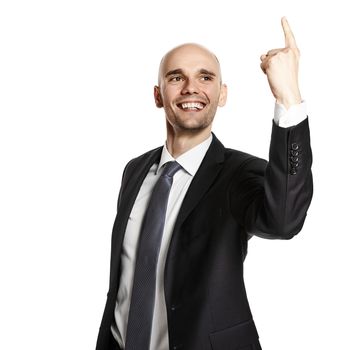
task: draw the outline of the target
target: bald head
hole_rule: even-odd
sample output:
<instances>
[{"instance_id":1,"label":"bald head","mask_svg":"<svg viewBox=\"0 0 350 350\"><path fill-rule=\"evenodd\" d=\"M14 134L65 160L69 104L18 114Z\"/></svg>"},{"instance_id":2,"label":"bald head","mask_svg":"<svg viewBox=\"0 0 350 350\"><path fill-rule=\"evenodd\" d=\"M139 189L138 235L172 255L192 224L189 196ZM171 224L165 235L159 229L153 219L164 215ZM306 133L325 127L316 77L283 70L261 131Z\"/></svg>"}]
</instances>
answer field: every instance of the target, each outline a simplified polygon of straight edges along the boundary
<instances>
[{"instance_id":1,"label":"bald head","mask_svg":"<svg viewBox=\"0 0 350 350\"><path fill-rule=\"evenodd\" d=\"M174 48L165 54L160 63L159 68L158 80L158 84L161 85L161 81L165 78L168 72L178 69L183 69L188 66L192 66L197 64L199 68L201 64L205 64L207 68L210 67L212 72L216 74L221 84L221 70L219 61L215 55L209 50L203 46L195 43L185 43ZM200 67L205 69L205 67Z\"/></svg>"},{"instance_id":2,"label":"bald head","mask_svg":"<svg viewBox=\"0 0 350 350\"><path fill-rule=\"evenodd\" d=\"M214 54L204 47L197 44L190 43L178 46L171 50L162 58L159 69L159 85L154 87L154 95L156 106L164 109L166 115L168 136L171 134L195 135L209 136L213 120L218 106L223 107L226 101L227 91L226 85L221 83L221 74L219 61Z\"/></svg>"}]
</instances>

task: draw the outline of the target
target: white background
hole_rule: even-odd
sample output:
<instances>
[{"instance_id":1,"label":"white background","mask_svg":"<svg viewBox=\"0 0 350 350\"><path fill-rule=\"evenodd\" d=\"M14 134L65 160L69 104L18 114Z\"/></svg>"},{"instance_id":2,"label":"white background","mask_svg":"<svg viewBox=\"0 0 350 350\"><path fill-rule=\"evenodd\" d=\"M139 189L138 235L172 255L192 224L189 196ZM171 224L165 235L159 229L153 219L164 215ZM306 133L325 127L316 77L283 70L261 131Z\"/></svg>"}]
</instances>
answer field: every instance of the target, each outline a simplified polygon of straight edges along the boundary
<instances>
[{"instance_id":1,"label":"white background","mask_svg":"<svg viewBox=\"0 0 350 350\"><path fill-rule=\"evenodd\" d=\"M160 58L170 48L184 42L199 42L214 51L221 61L224 80L229 86L228 104L217 114L214 131L224 145L267 158L274 101L259 65L260 54L284 44L280 20L284 14L289 19L301 51L300 83L303 97L307 101L312 132L315 190L313 202L302 232L290 242L251 239L245 272L248 295L264 350L349 349L349 219L349 137L348 129L349 107L349 17L345 1L224 1L220 0L136 1L91 1L87 0L33 1L3 0L0 6L0 233L0 348L5 350L20 349L84 350L94 348L107 290L111 231L116 211L117 196L123 168L129 159L163 143L165 138L163 110L155 109L152 94Z\"/></svg>"}]
</instances>

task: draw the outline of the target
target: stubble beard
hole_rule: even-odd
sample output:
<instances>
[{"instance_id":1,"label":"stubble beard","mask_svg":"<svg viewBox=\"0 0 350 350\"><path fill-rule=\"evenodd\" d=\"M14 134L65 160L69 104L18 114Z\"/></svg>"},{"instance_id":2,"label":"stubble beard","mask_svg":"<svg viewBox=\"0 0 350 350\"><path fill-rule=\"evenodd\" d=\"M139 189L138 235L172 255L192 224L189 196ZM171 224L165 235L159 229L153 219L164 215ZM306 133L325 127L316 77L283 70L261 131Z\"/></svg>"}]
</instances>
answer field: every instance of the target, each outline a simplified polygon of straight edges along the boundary
<instances>
[{"instance_id":1,"label":"stubble beard","mask_svg":"<svg viewBox=\"0 0 350 350\"><path fill-rule=\"evenodd\" d=\"M197 133L203 130L208 128L213 122L216 112L216 108L212 108L207 111L205 115L198 120L195 120L195 116L192 121L192 117L186 119L182 118L180 114L178 113L173 114L172 122L167 118L172 127L182 132L191 133ZM197 111L192 113L198 113Z\"/></svg>"}]
</instances>

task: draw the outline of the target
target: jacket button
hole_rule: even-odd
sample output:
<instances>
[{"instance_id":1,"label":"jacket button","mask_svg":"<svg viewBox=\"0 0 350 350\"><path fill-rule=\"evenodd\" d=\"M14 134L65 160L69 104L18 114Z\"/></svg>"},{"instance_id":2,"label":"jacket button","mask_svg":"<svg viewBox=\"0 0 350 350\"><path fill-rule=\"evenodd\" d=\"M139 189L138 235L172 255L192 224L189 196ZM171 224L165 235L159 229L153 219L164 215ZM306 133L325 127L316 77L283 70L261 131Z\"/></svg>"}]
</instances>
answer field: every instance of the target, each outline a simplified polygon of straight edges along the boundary
<instances>
[{"instance_id":1,"label":"jacket button","mask_svg":"<svg viewBox=\"0 0 350 350\"><path fill-rule=\"evenodd\" d=\"M290 170L290 174L292 175L296 175L297 173L296 168L292 167Z\"/></svg>"},{"instance_id":2,"label":"jacket button","mask_svg":"<svg viewBox=\"0 0 350 350\"><path fill-rule=\"evenodd\" d=\"M298 157L290 157L291 162L296 163L300 160L299 159Z\"/></svg>"},{"instance_id":3,"label":"jacket button","mask_svg":"<svg viewBox=\"0 0 350 350\"><path fill-rule=\"evenodd\" d=\"M170 311L174 311L177 310L180 306L180 304L172 304L170 308L172 310Z\"/></svg>"},{"instance_id":4,"label":"jacket button","mask_svg":"<svg viewBox=\"0 0 350 350\"><path fill-rule=\"evenodd\" d=\"M295 150L291 150L290 153L292 156L298 156L299 154L299 152Z\"/></svg>"},{"instance_id":5,"label":"jacket button","mask_svg":"<svg viewBox=\"0 0 350 350\"><path fill-rule=\"evenodd\" d=\"M292 143L291 147L293 151L294 150L298 150L299 149L299 145L296 143Z\"/></svg>"}]
</instances>

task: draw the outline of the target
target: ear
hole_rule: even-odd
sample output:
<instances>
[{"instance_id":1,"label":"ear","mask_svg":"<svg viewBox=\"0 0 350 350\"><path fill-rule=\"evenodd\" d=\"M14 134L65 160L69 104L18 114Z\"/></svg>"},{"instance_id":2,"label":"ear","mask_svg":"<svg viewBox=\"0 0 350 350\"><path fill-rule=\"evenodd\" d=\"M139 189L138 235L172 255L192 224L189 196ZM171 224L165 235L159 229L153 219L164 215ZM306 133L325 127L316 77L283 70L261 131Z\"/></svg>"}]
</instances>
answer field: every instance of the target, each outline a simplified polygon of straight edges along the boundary
<instances>
[{"instance_id":1,"label":"ear","mask_svg":"<svg viewBox=\"0 0 350 350\"><path fill-rule=\"evenodd\" d=\"M155 103L158 108L162 108L163 107L162 96L161 98L160 88L158 86L154 86L154 95Z\"/></svg>"},{"instance_id":2,"label":"ear","mask_svg":"<svg viewBox=\"0 0 350 350\"><path fill-rule=\"evenodd\" d=\"M219 99L218 106L222 107L226 104L227 96L227 86L226 84L222 84L221 87Z\"/></svg>"}]
</instances>

